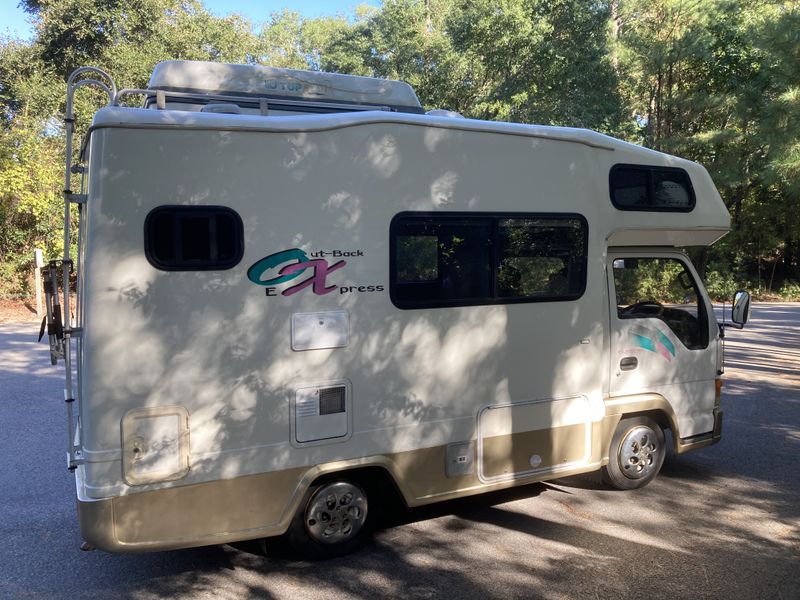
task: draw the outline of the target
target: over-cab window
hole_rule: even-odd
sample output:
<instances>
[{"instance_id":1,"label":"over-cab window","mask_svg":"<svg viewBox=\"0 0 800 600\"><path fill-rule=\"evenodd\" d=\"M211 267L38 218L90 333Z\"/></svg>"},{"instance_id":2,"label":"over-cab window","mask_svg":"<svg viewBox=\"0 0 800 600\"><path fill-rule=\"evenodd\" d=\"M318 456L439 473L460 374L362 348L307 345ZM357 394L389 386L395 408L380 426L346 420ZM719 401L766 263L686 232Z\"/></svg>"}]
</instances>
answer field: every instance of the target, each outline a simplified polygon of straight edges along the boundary
<instances>
[{"instance_id":1,"label":"over-cab window","mask_svg":"<svg viewBox=\"0 0 800 600\"><path fill-rule=\"evenodd\" d=\"M664 322L688 349L700 349L708 346L708 318L698 286L685 264L678 259L666 258L635 257L631 258L620 258L613 261L613 271L616 294L617 313L620 319L636 319L655 318Z\"/></svg>"},{"instance_id":2,"label":"over-cab window","mask_svg":"<svg viewBox=\"0 0 800 600\"><path fill-rule=\"evenodd\" d=\"M185 206L165 205L153 209L145 218L144 233L145 254L149 262L158 269L169 271L212 270L223 270L232 268L241 260L244 248L242 220L238 214L230 208L218 206Z\"/></svg>"},{"instance_id":3,"label":"over-cab window","mask_svg":"<svg viewBox=\"0 0 800 600\"><path fill-rule=\"evenodd\" d=\"M610 174L610 188L611 200L616 209L630 211L687 212L693 210L695 203L695 196L690 177L684 169L674 168L619 164L612 167Z\"/></svg>"},{"instance_id":4,"label":"over-cab window","mask_svg":"<svg viewBox=\"0 0 800 600\"><path fill-rule=\"evenodd\" d=\"M405 309L521 302L573 300L581 296L585 288L588 228L585 219L578 215L457 213L408 213L397 214L390 226L391 250L390 296L395 305Z\"/></svg>"}]
</instances>

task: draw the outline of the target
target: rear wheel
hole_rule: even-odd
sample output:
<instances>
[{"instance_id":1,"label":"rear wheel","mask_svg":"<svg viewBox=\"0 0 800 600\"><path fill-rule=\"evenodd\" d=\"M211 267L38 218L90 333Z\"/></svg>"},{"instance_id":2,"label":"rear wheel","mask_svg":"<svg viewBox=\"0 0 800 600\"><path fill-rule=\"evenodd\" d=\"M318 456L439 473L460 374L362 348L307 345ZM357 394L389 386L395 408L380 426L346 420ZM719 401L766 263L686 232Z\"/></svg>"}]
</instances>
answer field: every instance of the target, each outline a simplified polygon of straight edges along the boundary
<instances>
[{"instance_id":1,"label":"rear wheel","mask_svg":"<svg viewBox=\"0 0 800 600\"><path fill-rule=\"evenodd\" d=\"M335 480L314 485L309 489L292 522L286 536L289 543L295 551L307 558L316 559L325 559L343 555L353 551L362 545L369 535L374 516L370 514L367 493L360 485L348 480Z\"/></svg>"},{"instance_id":2,"label":"rear wheel","mask_svg":"<svg viewBox=\"0 0 800 600\"><path fill-rule=\"evenodd\" d=\"M603 479L608 485L621 490L629 490L643 487L655 478L663 463L666 452L664 432L658 424L648 417L632 417L621 420L613 436L610 448L608 465L603 468Z\"/></svg>"}]
</instances>

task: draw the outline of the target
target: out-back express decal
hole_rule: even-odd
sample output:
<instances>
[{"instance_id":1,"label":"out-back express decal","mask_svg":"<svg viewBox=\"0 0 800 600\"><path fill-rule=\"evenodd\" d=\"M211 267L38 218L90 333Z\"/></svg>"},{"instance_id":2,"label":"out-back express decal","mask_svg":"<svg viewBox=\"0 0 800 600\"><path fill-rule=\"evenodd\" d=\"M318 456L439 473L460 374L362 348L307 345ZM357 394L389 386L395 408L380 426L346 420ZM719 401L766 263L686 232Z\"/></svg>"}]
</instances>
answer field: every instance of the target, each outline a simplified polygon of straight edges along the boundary
<instances>
[{"instance_id":1,"label":"out-back express decal","mask_svg":"<svg viewBox=\"0 0 800 600\"><path fill-rule=\"evenodd\" d=\"M364 256L363 250L318 250L308 254L300 248L291 248L266 256L250 266L247 272L248 279L255 284L266 287L265 294L270 297L278 295L278 287L292 282L279 293L283 296L291 296L305 289L310 289L314 295L325 295L337 290L342 294L360 292L358 293L384 292L384 285L366 285L340 286L329 281L329 276L348 265L344 258L355 258ZM326 257L330 257L334 262L329 262Z\"/></svg>"}]
</instances>

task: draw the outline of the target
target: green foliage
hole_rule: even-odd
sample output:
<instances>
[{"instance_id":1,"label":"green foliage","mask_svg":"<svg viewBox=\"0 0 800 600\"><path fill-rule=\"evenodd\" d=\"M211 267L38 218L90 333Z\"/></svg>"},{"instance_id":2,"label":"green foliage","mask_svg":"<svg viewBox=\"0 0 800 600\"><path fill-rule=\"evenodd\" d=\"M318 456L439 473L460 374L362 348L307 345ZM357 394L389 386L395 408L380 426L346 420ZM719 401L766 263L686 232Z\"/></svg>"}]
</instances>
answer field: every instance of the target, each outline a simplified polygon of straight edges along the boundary
<instances>
[{"instance_id":1,"label":"green foliage","mask_svg":"<svg viewBox=\"0 0 800 600\"><path fill-rule=\"evenodd\" d=\"M481 67L474 70L479 77L477 93L469 114L482 118L585 127L611 133L624 131L625 112L619 90L617 74L613 67L606 28L609 16L608 7L602 3L573 0L463 0L448 18L448 27L453 39L454 49Z\"/></svg>"},{"instance_id":2,"label":"green foliage","mask_svg":"<svg viewBox=\"0 0 800 600\"><path fill-rule=\"evenodd\" d=\"M786 277L800 278L800 224L798 142L800 138L800 12L796 3L771 0L656 0L646 3L634 0L613 1L613 33L623 93L637 118L639 140L646 145L700 162L707 167L732 214L733 231L728 241L711 249L710 259L727 266L716 274L724 278L732 273L749 278L756 286L768 289ZM734 257L743 257L741 268L733 269Z\"/></svg>"},{"instance_id":3,"label":"green foliage","mask_svg":"<svg viewBox=\"0 0 800 600\"><path fill-rule=\"evenodd\" d=\"M724 241L703 252L700 262L713 296L726 298L746 284L767 292L793 294L791 282L800 280L800 5L790 0L386 0L380 8L361 6L349 15L306 19L289 10L273 14L259 28L240 16L217 17L206 10L200 0L22 0L34 20L36 35L32 43L0 38L0 295L23 291L33 246L44 246L49 256L57 256L62 214L60 197L63 138L64 80L73 69L90 63L110 72L120 87L144 88L155 63L169 59L192 59L261 64L402 79L412 84L425 108L449 108L469 117L587 127L697 161L707 167L732 215L733 231ZM103 95L82 89L75 103L79 134L84 131Z\"/></svg>"},{"instance_id":4,"label":"green foliage","mask_svg":"<svg viewBox=\"0 0 800 600\"><path fill-rule=\"evenodd\" d=\"M686 302L688 297L694 300L695 296L694 291L691 286L691 279L678 261L663 259L626 259L624 268L614 268L615 287L617 292L617 303L621 305L629 305L645 301L655 301L664 304L681 304Z\"/></svg>"},{"instance_id":5,"label":"green foliage","mask_svg":"<svg viewBox=\"0 0 800 600\"><path fill-rule=\"evenodd\" d=\"M743 287L740 281L728 270L723 266L711 269L706 272L705 281L705 285L708 293L712 300L731 302L734 296L735 292Z\"/></svg>"},{"instance_id":6,"label":"green foliage","mask_svg":"<svg viewBox=\"0 0 800 600\"><path fill-rule=\"evenodd\" d=\"M796 302L800 301L800 283L791 280L785 282L778 292L778 294L783 300Z\"/></svg>"},{"instance_id":7,"label":"green foliage","mask_svg":"<svg viewBox=\"0 0 800 600\"><path fill-rule=\"evenodd\" d=\"M14 123L15 127L0 131L0 219L0 296L21 294L25 291L31 271L34 248L42 248L48 256L54 257L60 254L63 203L61 199L62 175L60 156L61 140L42 135L42 131Z\"/></svg>"},{"instance_id":8,"label":"green foliage","mask_svg":"<svg viewBox=\"0 0 800 600\"><path fill-rule=\"evenodd\" d=\"M432 281L438 279L438 238L434 235L397 236L397 255L398 273L397 278L399 282L413 282Z\"/></svg>"},{"instance_id":9,"label":"green foliage","mask_svg":"<svg viewBox=\"0 0 800 600\"><path fill-rule=\"evenodd\" d=\"M564 294L568 292L566 278L560 274L565 267L564 261L560 258L543 256L529 256L525 257L511 256L501 260L497 283L500 296L507 297L528 297L537 295Z\"/></svg>"}]
</instances>

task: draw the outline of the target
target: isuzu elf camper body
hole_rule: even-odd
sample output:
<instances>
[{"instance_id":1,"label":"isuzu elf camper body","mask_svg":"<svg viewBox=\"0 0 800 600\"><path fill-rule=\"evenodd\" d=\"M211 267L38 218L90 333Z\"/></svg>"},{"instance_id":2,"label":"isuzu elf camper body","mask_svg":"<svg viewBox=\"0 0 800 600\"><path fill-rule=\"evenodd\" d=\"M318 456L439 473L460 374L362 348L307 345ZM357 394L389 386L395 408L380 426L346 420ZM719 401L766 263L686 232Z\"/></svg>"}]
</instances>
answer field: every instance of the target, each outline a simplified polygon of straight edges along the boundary
<instances>
[{"instance_id":1,"label":"isuzu elf camper body","mask_svg":"<svg viewBox=\"0 0 800 600\"><path fill-rule=\"evenodd\" d=\"M639 488L656 476L664 457L667 428L679 454L720 440L721 334L707 292L682 247L711 245L729 230L729 215L707 172L699 165L586 130L470 120L441 110L425 114L411 88L401 82L251 66L173 61L157 65L148 89L118 92L104 72L83 68L69 82L68 133L73 92L81 85L103 85L111 103L97 112L83 147L84 166L73 166L68 148L66 210L79 215L77 233L66 219L65 260L51 263L48 301L53 359L66 359L70 432L67 457L76 477L81 533L93 546L118 553L168 549L282 535L312 557L348 552L361 541L390 492L411 507L600 469L611 486ZM58 270L78 272L75 298L67 285L58 296ZM120 107L121 96L143 93L144 108ZM82 173L86 189L70 191L71 174ZM746 321L748 296L742 293L735 314ZM73 263L67 252L76 234L80 248Z\"/></svg>"}]
</instances>

